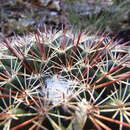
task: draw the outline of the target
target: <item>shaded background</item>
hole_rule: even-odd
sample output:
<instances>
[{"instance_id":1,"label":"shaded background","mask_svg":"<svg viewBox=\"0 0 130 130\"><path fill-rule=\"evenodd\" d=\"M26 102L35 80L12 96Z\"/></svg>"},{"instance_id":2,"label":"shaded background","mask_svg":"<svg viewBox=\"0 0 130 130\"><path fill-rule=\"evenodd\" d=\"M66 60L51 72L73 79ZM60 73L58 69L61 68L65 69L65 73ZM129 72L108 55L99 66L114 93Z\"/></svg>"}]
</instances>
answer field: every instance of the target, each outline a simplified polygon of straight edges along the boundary
<instances>
[{"instance_id":1,"label":"shaded background","mask_svg":"<svg viewBox=\"0 0 130 130\"><path fill-rule=\"evenodd\" d=\"M42 30L44 25L46 25L47 29L59 29L64 28L68 29L72 28L80 30L85 29L89 31L94 32L98 30L105 31L111 34L116 34L118 33L120 37L126 37L127 35L127 39L130 35L130 0L0 0L0 35L9 36L14 36L12 35L17 34L21 35L27 32L32 32L37 30L38 28Z\"/></svg>"}]
</instances>

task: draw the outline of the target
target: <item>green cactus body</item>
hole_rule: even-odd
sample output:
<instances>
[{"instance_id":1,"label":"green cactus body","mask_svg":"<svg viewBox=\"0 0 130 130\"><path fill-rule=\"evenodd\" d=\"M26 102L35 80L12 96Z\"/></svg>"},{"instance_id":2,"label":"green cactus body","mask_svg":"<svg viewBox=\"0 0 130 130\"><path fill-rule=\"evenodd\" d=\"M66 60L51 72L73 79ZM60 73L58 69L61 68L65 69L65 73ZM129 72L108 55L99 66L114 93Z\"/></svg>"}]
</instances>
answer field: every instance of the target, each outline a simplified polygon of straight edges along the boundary
<instances>
[{"instance_id":1,"label":"green cactus body","mask_svg":"<svg viewBox=\"0 0 130 130\"><path fill-rule=\"evenodd\" d=\"M84 129L117 129L130 128L130 66L129 68L130 60L130 52L123 49L123 48L130 47L125 44L119 45L118 42L107 37L99 36L89 36L86 32L74 33L70 31L61 30L61 31L40 32L20 38L16 37L14 41L6 40L2 43L3 47L0 52L0 129L9 129L14 130L26 128L27 129L54 129L58 130L65 129L71 130L73 129L77 130Z\"/></svg>"}]
</instances>

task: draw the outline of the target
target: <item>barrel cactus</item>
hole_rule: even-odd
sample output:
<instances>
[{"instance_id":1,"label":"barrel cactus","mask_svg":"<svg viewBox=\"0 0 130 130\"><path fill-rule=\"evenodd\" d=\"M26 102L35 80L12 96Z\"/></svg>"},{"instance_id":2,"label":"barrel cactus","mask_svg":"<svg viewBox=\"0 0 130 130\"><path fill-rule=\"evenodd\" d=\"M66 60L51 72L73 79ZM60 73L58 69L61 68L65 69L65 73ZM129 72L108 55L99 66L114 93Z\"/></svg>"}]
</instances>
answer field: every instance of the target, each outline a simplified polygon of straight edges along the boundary
<instances>
[{"instance_id":1,"label":"barrel cactus","mask_svg":"<svg viewBox=\"0 0 130 130\"><path fill-rule=\"evenodd\" d=\"M121 44L113 38L109 38L108 36L100 35L91 35L86 32L78 32L74 33L73 31L59 30L61 31L47 31L34 33L24 37L16 37L14 39L6 39L1 43L0 60L0 129L7 129L15 130L22 129L28 129L32 130L34 129L53 130L51 129L60 130L65 129L69 130L96 129L100 130L103 129L125 129L130 128L130 59L129 42Z\"/></svg>"}]
</instances>

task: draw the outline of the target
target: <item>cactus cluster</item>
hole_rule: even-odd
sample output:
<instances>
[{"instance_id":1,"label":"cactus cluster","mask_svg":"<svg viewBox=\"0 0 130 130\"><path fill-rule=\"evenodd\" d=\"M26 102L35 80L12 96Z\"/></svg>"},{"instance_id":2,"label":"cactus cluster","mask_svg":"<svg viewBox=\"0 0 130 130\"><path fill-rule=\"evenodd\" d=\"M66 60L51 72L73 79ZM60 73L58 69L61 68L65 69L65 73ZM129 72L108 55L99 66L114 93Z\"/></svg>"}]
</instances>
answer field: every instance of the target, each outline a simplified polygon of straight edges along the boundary
<instances>
[{"instance_id":1,"label":"cactus cluster","mask_svg":"<svg viewBox=\"0 0 130 130\"><path fill-rule=\"evenodd\" d=\"M59 130L71 130L94 129L100 130L105 129L109 130L114 129L130 129L130 59L129 42L121 44L113 38L109 38L108 36L100 35L91 35L86 32L79 32L75 33L72 31L61 30L59 31L47 31L43 32L37 31L38 32L21 38L17 36L14 40L5 39L1 44L3 47L0 52L0 129L9 129L14 130L24 129L34 130L32 129L41 130L39 129L47 130L45 129L52 130L52 129Z\"/></svg>"}]
</instances>

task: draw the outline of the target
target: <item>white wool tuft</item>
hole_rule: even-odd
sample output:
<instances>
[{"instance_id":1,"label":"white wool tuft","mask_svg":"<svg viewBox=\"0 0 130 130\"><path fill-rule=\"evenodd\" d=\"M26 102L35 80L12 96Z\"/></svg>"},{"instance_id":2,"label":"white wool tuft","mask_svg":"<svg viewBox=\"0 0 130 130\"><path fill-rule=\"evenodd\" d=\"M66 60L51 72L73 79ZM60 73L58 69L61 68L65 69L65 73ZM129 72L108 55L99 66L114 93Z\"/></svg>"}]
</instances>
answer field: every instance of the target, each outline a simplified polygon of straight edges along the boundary
<instances>
[{"instance_id":1,"label":"white wool tuft","mask_svg":"<svg viewBox=\"0 0 130 130\"><path fill-rule=\"evenodd\" d=\"M48 101L52 103L54 105L56 105L63 102L69 97L73 95L75 91L75 87L77 87L77 82L73 80L71 80L59 75L55 75L51 77L45 79L45 86L46 86L43 90L43 92L45 95Z\"/></svg>"}]
</instances>

